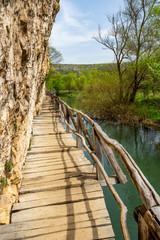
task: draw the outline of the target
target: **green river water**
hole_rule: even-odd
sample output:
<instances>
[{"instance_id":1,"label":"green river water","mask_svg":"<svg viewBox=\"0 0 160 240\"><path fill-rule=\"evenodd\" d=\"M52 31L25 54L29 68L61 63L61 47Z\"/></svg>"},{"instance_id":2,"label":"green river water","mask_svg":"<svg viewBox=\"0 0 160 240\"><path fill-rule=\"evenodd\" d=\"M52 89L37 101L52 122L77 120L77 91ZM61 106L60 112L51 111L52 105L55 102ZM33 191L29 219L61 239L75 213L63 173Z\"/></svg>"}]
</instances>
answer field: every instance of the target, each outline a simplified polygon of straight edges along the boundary
<instances>
[{"instance_id":1,"label":"green river water","mask_svg":"<svg viewBox=\"0 0 160 240\"><path fill-rule=\"evenodd\" d=\"M152 129L146 129L142 127L138 127L118 125L117 123L108 123L105 121L97 121L103 130L110 138L115 139L124 146L124 147L132 157L140 168L146 177L158 193L160 195L160 146L159 148L160 140L160 131L156 131ZM136 207L143 204L136 189L131 181L129 176L124 167L118 159L118 161L125 174L126 172L128 182L125 184L118 184L114 186L126 206L127 206L128 210L127 224L131 238L131 240L138 240L138 227L133 217L133 212ZM105 195L105 200L111 219L116 237L116 240L121 240L123 239L121 231L120 222L120 212L115 201L107 187L103 187L104 197ZM78 109L78 101L72 97L73 98L64 97L61 99L71 106ZM104 162L105 169L108 173L112 173L111 172L109 165L107 161ZM90 124L86 124L89 131L91 130ZM87 153L84 154L91 160Z\"/></svg>"}]
</instances>

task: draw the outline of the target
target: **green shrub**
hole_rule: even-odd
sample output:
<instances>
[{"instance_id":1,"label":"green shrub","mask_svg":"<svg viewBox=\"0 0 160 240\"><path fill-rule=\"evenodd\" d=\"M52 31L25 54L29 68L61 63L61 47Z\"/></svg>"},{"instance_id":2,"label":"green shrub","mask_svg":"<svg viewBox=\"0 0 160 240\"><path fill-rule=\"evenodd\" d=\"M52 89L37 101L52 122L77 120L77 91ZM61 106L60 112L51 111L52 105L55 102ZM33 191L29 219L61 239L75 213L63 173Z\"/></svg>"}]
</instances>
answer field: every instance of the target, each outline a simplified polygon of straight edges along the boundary
<instances>
[{"instance_id":1,"label":"green shrub","mask_svg":"<svg viewBox=\"0 0 160 240\"><path fill-rule=\"evenodd\" d=\"M3 177L1 177L0 180L0 187L2 187L6 185L6 179Z\"/></svg>"},{"instance_id":2,"label":"green shrub","mask_svg":"<svg viewBox=\"0 0 160 240\"><path fill-rule=\"evenodd\" d=\"M7 171L11 171L13 167L12 163L9 161L10 162L6 162L5 167L6 172Z\"/></svg>"},{"instance_id":3,"label":"green shrub","mask_svg":"<svg viewBox=\"0 0 160 240\"><path fill-rule=\"evenodd\" d=\"M28 151L31 151L31 146L29 146Z\"/></svg>"}]
</instances>

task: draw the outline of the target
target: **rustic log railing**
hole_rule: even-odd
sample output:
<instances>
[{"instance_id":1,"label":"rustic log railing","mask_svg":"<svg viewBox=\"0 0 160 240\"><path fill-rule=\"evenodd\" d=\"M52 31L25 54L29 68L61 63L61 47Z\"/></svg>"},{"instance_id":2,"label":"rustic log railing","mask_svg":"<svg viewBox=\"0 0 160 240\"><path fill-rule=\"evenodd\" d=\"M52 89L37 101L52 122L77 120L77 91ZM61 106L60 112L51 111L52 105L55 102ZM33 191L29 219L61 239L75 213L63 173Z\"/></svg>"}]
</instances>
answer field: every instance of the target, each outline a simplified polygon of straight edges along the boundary
<instances>
[{"instance_id":1,"label":"rustic log railing","mask_svg":"<svg viewBox=\"0 0 160 240\"><path fill-rule=\"evenodd\" d=\"M160 239L160 197L144 175L133 159L120 143L108 137L107 134L103 132L100 126L89 117L85 114L77 110L70 107L58 97L53 93L52 97L55 105L57 105L59 110L61 122L64 122L66 125L66 131L69 132L69 128L76 136L76 143L77 147L81 147L83 145L90 155L93 161L96 165L96 169L97 177L101 182L105 182L110 190L118 205L120 209L121 213L120 218L122 231L124 239L126 240L130 239L127 227L127 208L122 201L113 186L111 179L115 179L114 183L125 183L127 180L125 175L122 171L114 155L113 150L118 155L129 174L132 181L137 189L140 196L142 200L144 205L140 207L136 208L138 216L135 216L138 223L139 233L139 239L146 239L144 240L153 239ZM104 169L103 164L103 155L105 155L115 175L110 177L108 175ZM86 127L85 128L84 120L90 124L92 128L92 138L90 135ZM70 125L72 124L75 129ZM82 135L83 132L84 138Z\"/></svg>"}]
</instances>

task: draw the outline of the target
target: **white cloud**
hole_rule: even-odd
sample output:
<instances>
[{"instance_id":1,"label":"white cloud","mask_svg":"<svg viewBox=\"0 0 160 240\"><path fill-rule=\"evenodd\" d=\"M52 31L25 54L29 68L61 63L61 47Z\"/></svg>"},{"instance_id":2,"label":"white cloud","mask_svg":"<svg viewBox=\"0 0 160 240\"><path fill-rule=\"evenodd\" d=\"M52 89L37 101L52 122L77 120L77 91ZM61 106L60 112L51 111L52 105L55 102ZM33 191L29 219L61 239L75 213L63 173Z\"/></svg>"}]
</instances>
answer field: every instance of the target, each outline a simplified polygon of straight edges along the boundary
<instances>
[{"instance_id":1,"label":"white cloud","mask_svg":"<svg viewBox=\"0 0 160 240\"><path fill-rule=\"evenodd\" d=\"M53 45L57 48L70 46L74 44L78 44L79 43L92 41L92 36L94 35L94 31L90 28L90 21L87 20L88 13L83 13L78 10L72 3L67 0L63 0L61 4L61 18L55 22L52 32L50 40L52 45Z\"/></svg>"},{"instance_id":2,"label":"white cloud","mask_svg":"<svg viewBox=\"0 0 160 240\"><path fill-rule=\"evenodd\" d=\"M61 6L61 10L63 13L63 19L66 26L67 23L67 25L75 27L81 27L81 26L77 20L76 18L79 17L83 17L83 13L82 15L80 12L71 2L64 0L63 2L62 0Z\"/></svg>"},{"instance_id":3,"label":"white cloud","mask_svg":"<svg viewBox=\"0 0 160 240\"><path fill-rule=\"evenodd\" d=\"M101 50L102 48L92 37L97 35L97 30L98 26L91 20L89 12L83 12L77 9L76 5L71 2L71 0L61 0L61 9L59 14L56 19L56 21L53 27L52 33L50 39L50 44L62 53L64 59L64 63L91 63L106 62L106 55L105 51ZM110 55L109 58L110 60Z\"/></svg>"}]
</instances>

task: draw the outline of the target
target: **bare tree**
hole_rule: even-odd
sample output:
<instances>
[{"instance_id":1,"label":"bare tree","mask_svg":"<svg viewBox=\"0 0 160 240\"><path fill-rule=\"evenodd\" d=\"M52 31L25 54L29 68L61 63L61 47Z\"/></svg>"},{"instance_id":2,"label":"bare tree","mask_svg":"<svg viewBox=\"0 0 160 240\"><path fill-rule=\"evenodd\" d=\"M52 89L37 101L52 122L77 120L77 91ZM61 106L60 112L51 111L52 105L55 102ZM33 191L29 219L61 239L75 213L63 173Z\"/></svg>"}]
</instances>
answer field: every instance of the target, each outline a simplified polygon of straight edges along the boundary
<instances>
[{"instance_id":1,"label":"bare tree","mask_svg":"<svg viewBox=\"0 0 160 240\"><path fill-rule=\"evenodd\" d=\"M63 58L61 52L57 50L53 47L50 46L49 48L50 54L50 62L53 64L57 64L62 62L63 60Z\"/></svg>"},{"instance_id":2,"label":"bare tree","mask_svg":"<svg viewBox=\"0 0 160 240\"><path fill-rule=\"evenodd\" d=\"M98 32L98 36L94 37L93 38L98 42L104 46L106 48L112 50L115 56L119 78L120 85L119 94L119 101L122 102L123 100L123 75L126 69L122 68L122 64L123 60L128 59L129 54L130 50L128 48L126 51L126 45L128 41L129 36L129 32L131 24L130 23L127 19L123 19L121 10L118 14L110 16L106 16L108 20L111 24L111 29L107 34L103 34L102 31L101 27L99 25Z\"/></svg>"}]
</instances>

